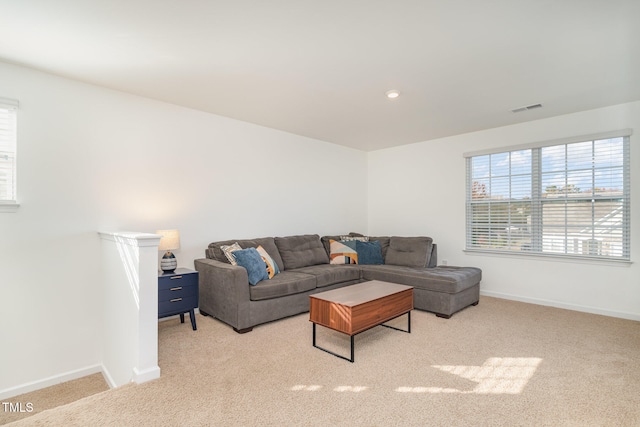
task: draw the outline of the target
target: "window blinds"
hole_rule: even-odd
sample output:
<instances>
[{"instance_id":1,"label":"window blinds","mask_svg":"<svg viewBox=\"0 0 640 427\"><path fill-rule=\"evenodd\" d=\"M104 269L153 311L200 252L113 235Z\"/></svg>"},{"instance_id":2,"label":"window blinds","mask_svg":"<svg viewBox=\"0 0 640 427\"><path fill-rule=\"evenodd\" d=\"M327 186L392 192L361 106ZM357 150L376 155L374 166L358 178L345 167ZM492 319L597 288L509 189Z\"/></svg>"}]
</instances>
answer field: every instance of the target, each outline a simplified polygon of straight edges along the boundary
<instances>
[{"instance_id":1,"label":"window blinds","mask_svg":"<svg viewBox=\"0 0 640 427\"><path fill-rule=\"evenodd\" d=\"M618 132L601 138L552 145L538 144L515 150L467 156L467 249L531 253L626 260L630 260L630 178L629 131L623 136Z\"/></svg>"},{"instance_id":2,"label":"window blinds","mask_svg":"<svg viewBox=\"0 0 640 427\"><path fill-rule=\"evenodd\" d=\"M16 112L18 105L18 101L0 98L0 203L16 203Z\"/></svg>"}]
</instances>

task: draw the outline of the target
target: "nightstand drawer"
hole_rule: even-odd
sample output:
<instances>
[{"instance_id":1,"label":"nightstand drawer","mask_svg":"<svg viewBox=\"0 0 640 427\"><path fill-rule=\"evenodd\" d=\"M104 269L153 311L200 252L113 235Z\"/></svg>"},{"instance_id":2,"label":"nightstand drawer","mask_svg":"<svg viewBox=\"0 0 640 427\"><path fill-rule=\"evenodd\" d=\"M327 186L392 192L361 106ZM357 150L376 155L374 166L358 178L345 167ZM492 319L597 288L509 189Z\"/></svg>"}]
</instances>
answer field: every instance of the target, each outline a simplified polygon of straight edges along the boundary
<instances>
[{"instance_id":1,"label":"nightstand drawer","mask_svg":"<svg viewBox=\"0 0 640 427\"><path fill-rule=\"evenodd\" d=\"M169 301L178 298L197 297L198 290L197 286L188 286L184 287L176 283L174 287L166 290L159 290L158 297L159 303Z\"/></svg>"},{"instance_id":2,"label":"nightstand drawer","mask_svg":"<svg viewBox=\"0 0 640 427\"><path fill-rule=\"evenodd\" d=\"M160 292L174 288L181 287L185 288L191 286L196 286L198 282L198 278L197 274L175 274L177 275L165 276L159 276L158 288Z\"/></svg>"},{"instance_id":3,"label":"nightstand drawer","mask_svg":"<svg viewBox=\"0 0 640 427\"><path fill-rule=\"evenodd\" d=\"M197 298L194 296L184 298L178 297L171 300L165 301L160 301L158 309L159 316L167 315L171 313L181 313L188 312L194 308L197 303Z\"/></svg>"}]
</instances>

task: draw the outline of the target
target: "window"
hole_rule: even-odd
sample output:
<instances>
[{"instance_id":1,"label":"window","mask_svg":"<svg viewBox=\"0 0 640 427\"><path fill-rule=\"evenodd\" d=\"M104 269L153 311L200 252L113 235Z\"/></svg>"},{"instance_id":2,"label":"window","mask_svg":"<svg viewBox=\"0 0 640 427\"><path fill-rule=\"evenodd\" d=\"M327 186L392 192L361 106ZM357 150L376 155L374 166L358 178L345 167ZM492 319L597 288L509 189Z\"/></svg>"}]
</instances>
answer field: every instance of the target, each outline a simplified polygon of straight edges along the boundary
<instances>
[{"instance_id":1,"label":"window","mask_svg":"<svg viewBox=\"0 0 640 427\"><path fill-rule=\"evenodd\" d=\"M467 218L466 235L466 249L472 250L554 255L624 260L630 260L630 169L629 140L631 129L604 134L515 148L510 151L483 152L466 154L467 186L466 209Z\"/></svg>"},{"instance_id":2,"label":"window","mask_svg":"<svg viewBox=\"0 0 640 427\"><path fill-rule=\"evenodd\" d=\"M0 98L0 207L1 211L13 211L17 206L16 183L16 112L18 105L18 101Z\"/></svg>"}]
</instances>

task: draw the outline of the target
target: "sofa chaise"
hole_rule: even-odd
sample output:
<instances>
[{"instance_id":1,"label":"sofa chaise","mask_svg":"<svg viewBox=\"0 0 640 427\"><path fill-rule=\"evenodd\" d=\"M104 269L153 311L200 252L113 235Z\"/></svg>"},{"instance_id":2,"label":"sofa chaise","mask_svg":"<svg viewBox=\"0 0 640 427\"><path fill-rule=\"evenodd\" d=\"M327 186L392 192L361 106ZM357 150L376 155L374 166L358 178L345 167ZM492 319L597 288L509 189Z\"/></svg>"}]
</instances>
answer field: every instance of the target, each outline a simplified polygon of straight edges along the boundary
<instances>
[{"instance_id":1,"label":"sofa chaise","mask_svg":"<svg viewBox=\"0 0 640 427\"><path fill-rule=\"evenodd\" d=\"M447 318L466 307L478 304L481 269L471 267L437 266L437 247L429 237L371 236L352 233L348 235L326 236L320 238L318 234L222 241L211 243L206 250L206 258L195 260L195 267L199 274L199 312L206 316L212 316L233 327L237 333L250 332L254 326L309 311L309 295L370 280L379 280L414 286L414 308L435 313L439 317ZM225 250L236 243L241 249L258 248L269 255L278 273L268 280L262 280L250 286L248 271L245 267L232 264ZM373 250L374 256L356 263L357 255L332 252L333 244L342 247L355 247L354 243Z\"/></svg>"}]
</instances>

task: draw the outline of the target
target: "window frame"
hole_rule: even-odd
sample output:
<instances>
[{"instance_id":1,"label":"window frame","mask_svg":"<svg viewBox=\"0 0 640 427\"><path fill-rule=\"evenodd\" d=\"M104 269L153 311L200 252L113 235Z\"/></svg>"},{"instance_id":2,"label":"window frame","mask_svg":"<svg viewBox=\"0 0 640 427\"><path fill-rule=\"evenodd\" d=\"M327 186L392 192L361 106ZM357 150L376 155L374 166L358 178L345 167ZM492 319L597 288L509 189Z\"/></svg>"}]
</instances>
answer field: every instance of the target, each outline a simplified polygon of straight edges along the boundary
<instances>
[{"instance_id":1,"label":"window frame","mask_svg":"<svg viewBox=\"0 0 640 427\"><path fill-rule=\"evenodd\" d=\"M17 100L5 98L0 98L0 109L7 120L4 128L0 127L0 151L4 146L5 150L0 152L0 156L13 157L13 164L8 167L8 171L11 176L10 180L10 184L2 187L0 193L6 192L12 197L0 199L0 213L12 212L16 212L19 207L17 191L17 115L19 104Z\"/></svg>"},{"instance_id":2,"label":"window frame","mask_svg":"<svg viewBox=\"0 0 640 427\"><path fill-rule=\"evenodd\" d=\"M465 236L465 252L521 256L550 257L557 259L584 260L592 260L629 263L631 259L631 246L630 231L631 223L630 200L631 190L630 169L631 165L630 146L631 129L624 129L615 131L515 146L464 153L466 168L465 181L466 185L465 206L466 213ZM548 191L543 189L543 182L542 152L544 148L564 146L566 151L568 144L591 142L595 148L595 141L623 138L622 181L622 195L607 197L576 195L572 198L556 199L548 198ZM584 219L574 216L560 228L564 236L564 252L545 249L545 238L549 239L551 226L543 225L544 210L555 203L559 206L564 202L564 208L567 212L571 211L571 203L589 202L594 208L608 200L621 203L623 213L620 228L620 254L615 253L604 255L591 250L591 245L586 253L577 253L575 247L571 253L569 249L570 228ZM511 153L528 150L531 154L530 172L531 176L530 197L521 199L509 197L504 199L496 198L491 195L482 201L478 200L477 195L479 180L473 177L473 159L481 156L494 155L509 155L509 194L512 195ZM527 228L530 233L530 248L523 250L514 248L511 238L511 230L517 230L518 223L512 221L511 209L516 203L525 213L529 208ZM492 230L501 228L508 239L502 248L498 242L493 240ZM478 220L478 206L487 206L486 223ZM487 235L488 247L482 247L476 242L486 229ZM493 223L491 208L501 205L498 216ZM590 227L595 229L599 219L592 215ZM587 171L600 171L594 162ZM568 174L569 168L561 172ZM583 252L585 243L581 242ZM494 175L489 175L489 179L493 179ZM491 226L502 223L497 227Z\"/></svg>"}]
</instances>

